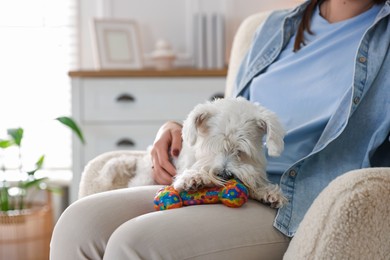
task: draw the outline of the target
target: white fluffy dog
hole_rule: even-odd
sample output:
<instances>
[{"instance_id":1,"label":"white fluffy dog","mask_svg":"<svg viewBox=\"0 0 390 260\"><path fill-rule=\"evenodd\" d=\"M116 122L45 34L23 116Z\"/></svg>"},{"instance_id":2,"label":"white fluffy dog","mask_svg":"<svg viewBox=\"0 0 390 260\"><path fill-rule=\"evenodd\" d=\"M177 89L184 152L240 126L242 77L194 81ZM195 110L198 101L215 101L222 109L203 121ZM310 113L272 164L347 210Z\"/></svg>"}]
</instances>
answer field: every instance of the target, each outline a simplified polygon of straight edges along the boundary
<instances>
[{"instance_id":1,"label":"white fluffy dog","mask_svg":"<svg viewBox=\"0 0 390 260\"><path fill-rule=\"evenodd\" d=\"M278 185L269 183L266 176L266 161L264 151L263 136L266 136L266 147L270 156L279 156L284 147L284 131L275 114L258 104L254 104L243 98L232 98L228 99L217 99L211 102L197 105L190 113L184 122L182 134L183 143L181 152L177 159L173 161L177 171L173 184L174 188L178 190L191 190L216 185L221 187L227 179L238 178L248 187L250 198L258 200L275 207L281 207L287 202ZM101 177L112 180L116 174L125 174L130 176L129 186L135 186L155 184L152 178L152 161L149 151L144 157L125 157L114 159L101 172Z\"/></svg>"}]
</instances>

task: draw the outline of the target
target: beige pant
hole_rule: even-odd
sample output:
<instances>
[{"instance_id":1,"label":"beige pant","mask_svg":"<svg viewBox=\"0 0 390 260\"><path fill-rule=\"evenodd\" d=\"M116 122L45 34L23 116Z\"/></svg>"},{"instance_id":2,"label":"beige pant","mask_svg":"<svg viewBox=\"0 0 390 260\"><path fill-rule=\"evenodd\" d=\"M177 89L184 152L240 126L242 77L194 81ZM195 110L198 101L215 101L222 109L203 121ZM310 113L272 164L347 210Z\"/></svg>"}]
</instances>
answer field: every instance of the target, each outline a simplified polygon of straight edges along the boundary
<instances>
[{"instance_id":1,"label":"beige pant","mask_svg":"<svg viewBox=\"0 0 390 260\"><path fill-rule=\"evenodd\" d=\"M221 204L212 205L190 206L177 209L156 212L153 207L153 198L160 186L147 186L135 188L118 190L92 195L77 201L67 208L58 221L53 232L50 256L52 260L101 259L117 260L126 259L165 259L225 259L240 259L244 260L255 259L281 259L288 246L290 240L272 226L276 211L266 206L251 200L240 208L236 209L227 207Z\"/></svg>"}]
</instances>

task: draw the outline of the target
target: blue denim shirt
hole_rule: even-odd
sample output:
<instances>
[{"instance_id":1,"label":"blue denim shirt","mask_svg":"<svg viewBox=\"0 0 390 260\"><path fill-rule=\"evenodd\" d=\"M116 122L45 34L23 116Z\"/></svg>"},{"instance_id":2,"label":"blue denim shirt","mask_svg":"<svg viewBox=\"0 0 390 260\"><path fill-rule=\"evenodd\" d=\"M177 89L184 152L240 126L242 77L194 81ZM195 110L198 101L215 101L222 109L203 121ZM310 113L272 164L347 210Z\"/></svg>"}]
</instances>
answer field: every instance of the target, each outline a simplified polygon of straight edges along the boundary
<instances>
[{"instance_id":1,"label":"blue denim shirt","mask_svg":"<svg viewBox=\"0 0 390 260\"><path fill-rule=\"evenodd\" d=\"M354 66L353 83L337 109L331 117L313 150L310 154L294 163L281 177L280 185L284 193L289 200L288 204L279 210L275 219L274 226L287 236L293 236L308 209L316 197L332 180L348 171L361 168L381 166L390 166L390 141L389 137L390 129L390 0L388 0L379 13L374 23L365 33L358 48ZM276 59L297 29L304 9L308 2L294 9L273 12L258 30L253 40L252 45L242 63L237 75L234 96L242 95L255 76L265 71L268 66Z\"/></svg>"}]
</instances>

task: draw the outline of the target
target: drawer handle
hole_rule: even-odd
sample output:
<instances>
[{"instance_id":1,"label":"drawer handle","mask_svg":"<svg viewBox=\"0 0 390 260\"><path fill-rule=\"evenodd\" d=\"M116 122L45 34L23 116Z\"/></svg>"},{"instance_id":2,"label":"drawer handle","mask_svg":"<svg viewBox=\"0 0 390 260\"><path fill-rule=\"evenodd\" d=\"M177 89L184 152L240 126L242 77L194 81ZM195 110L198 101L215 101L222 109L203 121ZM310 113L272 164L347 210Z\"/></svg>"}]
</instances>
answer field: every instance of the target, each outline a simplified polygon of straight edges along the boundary
<instances>
[{"instance_id":1,"label":"drawer handle","mask_svg":"<svg viewBox=\"0 0 390 260\"><path fill-rule=\"evenodd\" d=\"M128 94L122 94L120 95L116 98L117 103L118 102L134 102L135 100L135 99L132 95Z\"/></svg>"},{"instance_id":2,"label":"drawer handle","mask_svg":"<svg viewBox=\"0 0 390 260\"><path fill-rule=\"evenodd\" d=\"M133 147L135 146L135 142L129 139L127 139L123 138L125 139L120 139L116 144L117 147L121 147L125 146L129 147Z\"/></svg>"},{"instance_id":3,"label":"drawer handle","mask_svg":"<svg viewBox=\"0 0 390 260\"><path fill-rule=\"evenodd\" d=\"M209 99L211 101L212 101L217 98L224 98L224 94L222 93L216 93L212 95Z\"/></svg>"}]
</instances>

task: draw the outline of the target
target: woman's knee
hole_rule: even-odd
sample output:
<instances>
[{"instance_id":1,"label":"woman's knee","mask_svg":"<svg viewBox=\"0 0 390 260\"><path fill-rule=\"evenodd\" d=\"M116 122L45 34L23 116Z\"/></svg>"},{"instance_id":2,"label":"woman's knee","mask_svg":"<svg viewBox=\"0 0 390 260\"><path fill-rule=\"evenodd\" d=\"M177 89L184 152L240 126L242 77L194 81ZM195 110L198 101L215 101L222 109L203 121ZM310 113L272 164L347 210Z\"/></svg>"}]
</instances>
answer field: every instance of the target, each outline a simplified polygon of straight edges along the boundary
<instances>
[{"instance_id":1,"label":"woman's knee","mask_svg":"<svg viewBox=\"0 0 390 260\"><path fill-rule=\"evenodd\" d=\"M58 220L54 228L51 241L51 248L50 253L51 259L80 259L87 258L92 255L97 256L102 256L103 254L104 248L99 248L94 246L96 240L100 240L102 234L98 234L99 230L98 225L101 220L98 216L95 217L91 216L95 213L90 210L91 199L82 199L70 205L62 214Z\"/></svg>"},{"instance_id":2,"label":"woman's knee","mask_svg":"<svg viewBox=\"0 0 390 260\"><path fill-rule=\"evenodd\" d=\"M59 219L55 227L52 237L51 247L52 255L62 252L70 257L53 257L53 259L79 259L79 254L83 255L81 259L85 258L94 259L101 259L108 240L113 232L121 225L130 219L154 210L153 205L153 197L160 186L146 186L129 189L116 190L88 196L75 202L66 209ZM78 257L73 257L76 253Z\"/></svg>"},{"instance_id":3,"label":"woman's knee","mask_svg":"<svg viewBox=\"0 0 390 260\"><path fill-rule=\"evenodd\" d=\"M154 232L158 231L153 228L153 224L148 222L147 218L154 213L149 213L149 214L132 219L118 227L112 234L108 241L104 256L104 259L143 259L170 259L166 257L165 258L153 256L156 253Z\"/></svg>"}]
</instances>

